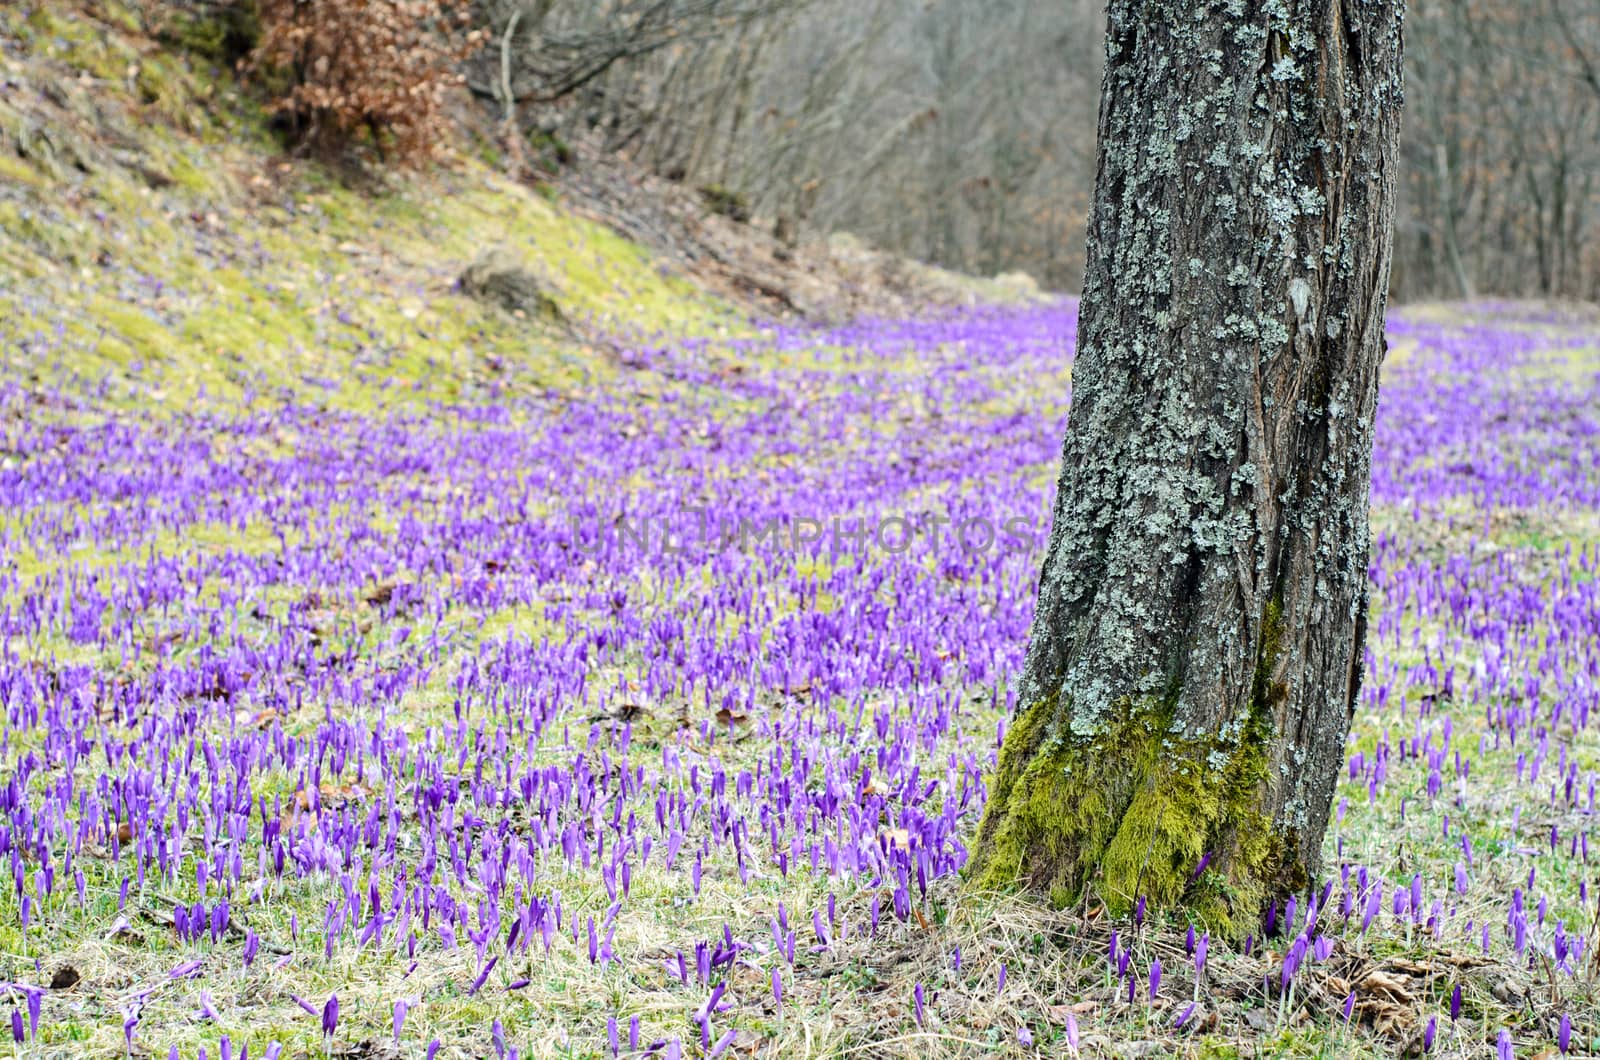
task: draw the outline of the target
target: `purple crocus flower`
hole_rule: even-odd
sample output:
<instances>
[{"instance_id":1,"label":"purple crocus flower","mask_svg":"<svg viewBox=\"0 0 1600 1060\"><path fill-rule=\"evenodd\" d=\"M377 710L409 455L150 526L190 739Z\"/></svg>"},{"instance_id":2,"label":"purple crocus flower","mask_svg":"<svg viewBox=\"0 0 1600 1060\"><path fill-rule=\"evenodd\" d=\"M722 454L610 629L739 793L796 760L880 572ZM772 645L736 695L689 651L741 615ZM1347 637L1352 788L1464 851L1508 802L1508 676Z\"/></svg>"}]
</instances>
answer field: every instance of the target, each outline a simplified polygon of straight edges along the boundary
<instances>
[{"instance_id":1,"label":"purple crocus flower","mask_svg":"<svg viewBox=\"0 0 1600 1060\"><path fill-rule=\"evenodd\" d=\"M330 1038L335 1034L339 1018L339 1002L336 994L329 997L322 1010L321 1017L323 1033L325 1037Z\"/></svg>"},{"instance_id":2,"label":"purple crocus flower","mask_svg":"<svg viewBox=\"0 0 1600 1060\"><path fill-rule=\"evenodd\" d=\"M491 972L498 962L499 956L491 956L468 989L467 996L474 996L483 986Z\"/></svg>"}]
</instances>

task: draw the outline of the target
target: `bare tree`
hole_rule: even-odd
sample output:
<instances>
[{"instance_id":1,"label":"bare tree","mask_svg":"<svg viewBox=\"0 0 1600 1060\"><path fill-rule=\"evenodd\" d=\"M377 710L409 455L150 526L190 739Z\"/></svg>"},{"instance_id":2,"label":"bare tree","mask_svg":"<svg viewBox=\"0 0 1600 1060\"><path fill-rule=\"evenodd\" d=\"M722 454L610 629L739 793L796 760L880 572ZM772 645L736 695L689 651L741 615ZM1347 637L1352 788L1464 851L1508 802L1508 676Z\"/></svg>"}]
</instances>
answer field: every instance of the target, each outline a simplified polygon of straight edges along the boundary
<instances>
[{"instance_id":1,"label":"bare tree","mask_svg":"<svg viewBox=\"0 0 1600 1060\"><path fill-rule=\"evenodd\" d=\"M688 34L641 57L619 61L571 95L558 120L564 137L593 136L603 148L624 151L659 172L698 185L716 185L746 199L759 219L792 238L801 226L824 232L845 229L904 253L977 272L1045 264L1057 285L1076 285L1082 258L1066 247L1079 243L1093 167L1092 134L1093 93L1101 63L1096 34L1089 31L1093 1L1001 0L981 5L945 0L911 6L887 0L807 0L751 14L720 33Z\"/></svg>"},{"instance_id":2,"label":"bare tree","mask_svg":"<svg viewBox=\"0 0 1600 1060\"><path fill-rule=\"evenodd\" d=\"M554 102L565 99L602 77L618 64L637 60L687 40L719 36L744 23L780 10L794 0L483 0L480 17L501 37L510 39L510 101L517 104ZM482 98L503 101L504 87L480 69L469 77L469 88Z\"/></svg>"},{"instance_id":3,"label":"bare tree","mask_svg":"<svg viewBox=\"0 0 1600 1060\"><path fill-rule=\"evenodd\" d=\"M1409 66L1412 119L1403 149L1403 182L1396 238L1396 295L1403 298L1484 294L1593 298L1600 293L1600 252L1587 237L1600 220L1600 197L1595 174L1600 171L1600 95L1594 57L1600 54L1600 8L1584 0L1418 0L1412 5Z\"/></svg>"},{"instance_id":4,"label":"bare tree","mask_svg":"<svg viewBox=\"0 0 1600 1060\"><path fill-rule=\"evenodd\" d=\"M896 252L973 272L1025 269L1054 289L1076 290L1083 278L1082 238L1096 169L1092 131L1103 59L1097 0L927 0L913 5L890 0L476 0L493 42L469 69L470 86L510 125L624 154L664 175L710 190L786 240L845 229ZM1516 295L1600 298L1600 131L1600 6L1589 0L1413 0L1408 60L1411 112L1399 170L1393 292L1398 299Z\"/></svg>"}]
</instances>

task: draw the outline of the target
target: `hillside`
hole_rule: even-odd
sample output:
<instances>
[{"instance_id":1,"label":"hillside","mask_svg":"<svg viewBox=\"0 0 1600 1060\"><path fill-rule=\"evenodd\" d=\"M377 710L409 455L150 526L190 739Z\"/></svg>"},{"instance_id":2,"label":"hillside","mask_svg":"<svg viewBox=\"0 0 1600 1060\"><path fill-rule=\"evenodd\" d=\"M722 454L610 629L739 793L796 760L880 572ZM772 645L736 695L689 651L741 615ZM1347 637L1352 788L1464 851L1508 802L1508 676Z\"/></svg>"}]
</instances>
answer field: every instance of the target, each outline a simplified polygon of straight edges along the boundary
<instances>
[{"instance_id":1,"label":"hillside","mask_svg":"<svg viewBox=\"0 0 1600 1060\"><path fill-rule=\"evenodd\" d=\"M763 234L697 208L697 196L600 157L536 187L502 177L493 146L466 120L450 163L426 174L338 170L285 155L252 93L209 56L140 34L136 17L117 5L35 3L0 8L4 65L0 109L0 343L17 378L47 389L70 382L108 385L112 399L155 409L288 395L337 406L399 400L433 400L602 385L616 365L614 339L747 333L764 317L841 315L1006 292L843 244L808 246L797 261L780 262ZM523 309L465 296L460 277L486 251L492 265L519 271L549 298ZM643 246L618 230L656 241Z\"/></svg>"}]
</instances>

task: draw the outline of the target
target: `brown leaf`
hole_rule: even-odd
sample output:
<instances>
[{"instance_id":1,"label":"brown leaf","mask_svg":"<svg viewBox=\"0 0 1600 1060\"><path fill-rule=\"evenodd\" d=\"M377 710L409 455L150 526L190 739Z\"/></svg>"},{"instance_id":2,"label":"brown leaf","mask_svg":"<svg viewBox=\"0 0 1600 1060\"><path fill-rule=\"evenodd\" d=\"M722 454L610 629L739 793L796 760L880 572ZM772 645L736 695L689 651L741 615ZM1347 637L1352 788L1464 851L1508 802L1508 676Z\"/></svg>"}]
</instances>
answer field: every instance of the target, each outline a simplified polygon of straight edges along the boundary
<instances>
[{"instance_id":1,"label":"brown leaf","mask_svg":"<svg viewBox=\"0 0 1600 1060\"><path fill-rule=\"evenodd\" d=\"M1047 1006L1046 1013L1055 1024L1065 1026L1069 1013L1075 1017L1094 1013L1099 1007L1099 1002L1090 1000L1071 1004L1062 1004Z\"/></svg>"},{"instance_id":2,"label":"brown leaf","mask_svg":"<svg viewBox=\"0 0 1600 1060\"><path fill-rule=\"evenodd\" d=\"M1401 977L1388 974L1380 970L1375 970L1368 973L1361 981L1360 985L1363 991L1387 995L1402 1004L1411 1004L1414 998L1409 988L1410 981Z\"/></svg>"}]
</instances>

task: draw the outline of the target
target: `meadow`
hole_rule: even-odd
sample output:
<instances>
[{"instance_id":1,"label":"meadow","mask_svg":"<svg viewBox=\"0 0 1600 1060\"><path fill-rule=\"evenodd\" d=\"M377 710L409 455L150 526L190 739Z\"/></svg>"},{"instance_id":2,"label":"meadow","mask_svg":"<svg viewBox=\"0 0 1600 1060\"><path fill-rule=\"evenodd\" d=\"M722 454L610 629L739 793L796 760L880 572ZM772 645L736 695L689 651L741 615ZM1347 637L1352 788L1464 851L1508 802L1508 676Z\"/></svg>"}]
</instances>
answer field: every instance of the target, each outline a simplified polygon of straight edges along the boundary
<instances>
[{"instance_id":1,"label":"meadow","mask_svg":"<svg viewBox=\"0 0 1600 1060\"><path fill-rule=\"evenodd\" d=\"M18 1056L253 1056L1150 1056L1541 1055L1597 1051L1600 903L1590 851L1600 737L1600 319L1571 310L1490 304L1393 312L1374 457L1371 625L1365 679L1321 879L1241 943L1165 914L1114 920L1092 902L1058 911L1017 895L971 893L961 875L1014 697L1070 394L1075 303L1060 301L819 328L765 325L713 340L624 340L601 381L404 401L342 399L337 378L297 391L193 393L177 408L143 402L137 370L71 373L81 338L60 327L16 334L0 396L0 860L0 969Z\"/></svg>"}]
</instances>

